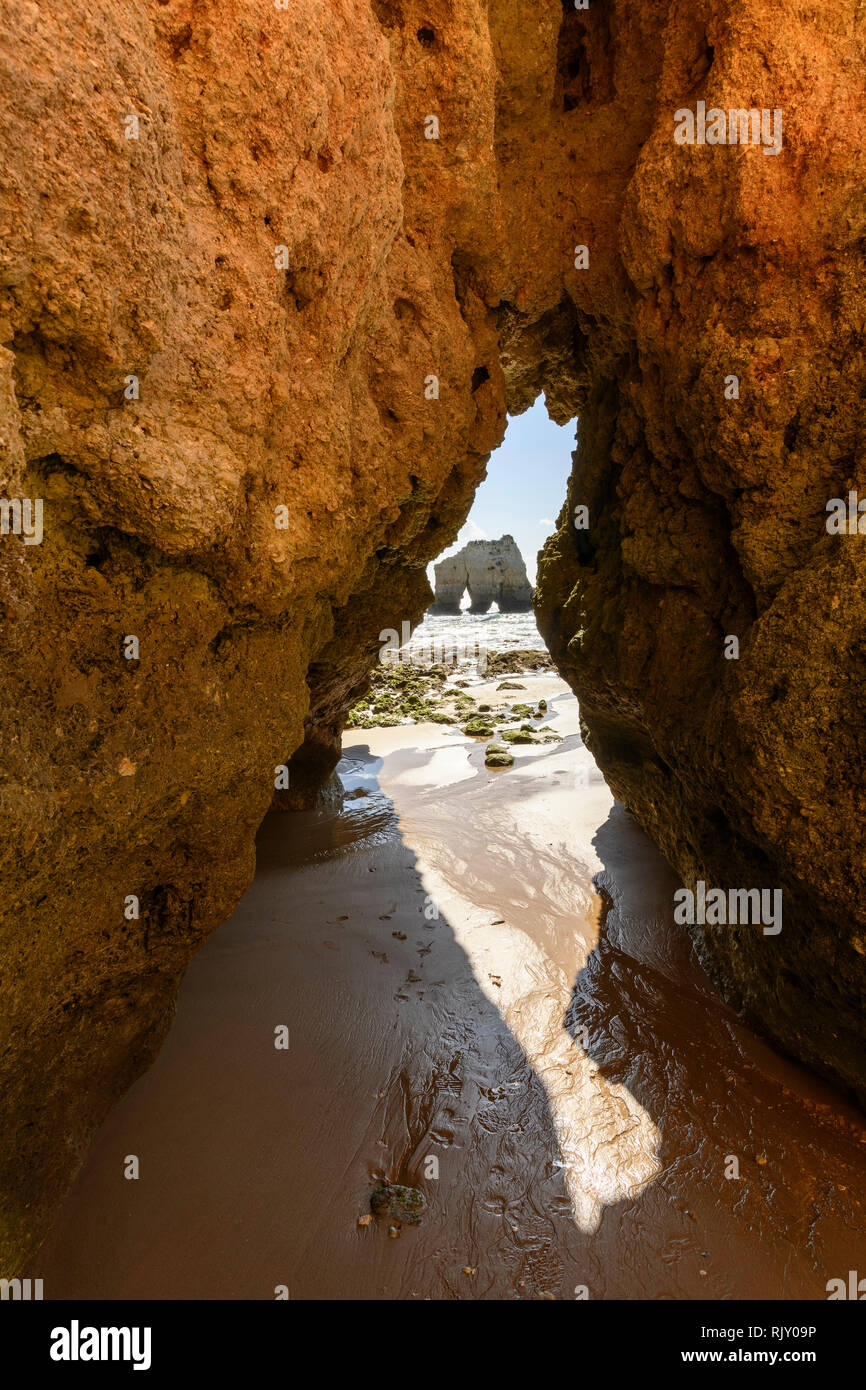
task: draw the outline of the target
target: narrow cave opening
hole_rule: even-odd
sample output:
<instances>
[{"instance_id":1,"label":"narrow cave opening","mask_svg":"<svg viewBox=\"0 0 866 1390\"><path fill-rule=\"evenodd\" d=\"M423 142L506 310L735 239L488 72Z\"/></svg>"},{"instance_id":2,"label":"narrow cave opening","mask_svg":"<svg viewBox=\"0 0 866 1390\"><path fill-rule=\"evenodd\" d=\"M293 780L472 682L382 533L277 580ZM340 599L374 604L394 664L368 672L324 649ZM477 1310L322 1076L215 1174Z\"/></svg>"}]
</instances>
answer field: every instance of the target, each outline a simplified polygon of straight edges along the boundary
<instances>
[{"instance_id":1,"label":"narrow cave opening","mask_svg":"<svg viewBox=\"0 0 866 1390\"><path fill-rule=\"evenodd\" d=\"M253 21L226 5L217 32L156 8L149 28L113 1L122 48L42 12L35 45L29 7L5 7L0 55L12 96L1 164L15 215L5 219L0 429L13 497L0 500L4 942L0 958L0 1298L57 1218L32 1270L54 1298L413 1299L709 1299L861 1297L853 1243L863 1226L863 1116L792 1057L864 1097L860 736L864 678L856 488L864 409L858 151L834 163L864 45L850 23L816 45L805 6L752 5L745 27L667 0L547 0L542 11L392 0L322 8L318 0L267 0ZM734 103L782 102L791 148L740 150L678 144L670 116L725 85ZM824 530L824 493L845 490L850 533ZM123 1091L66 1206L59 1205L90 1140ZM141 109L141 138L122 128L121 90ZM824 90L840 98L819 123L805 98ZM39 505L38 539L19 509Z\"/></svg>"}]
</instances>

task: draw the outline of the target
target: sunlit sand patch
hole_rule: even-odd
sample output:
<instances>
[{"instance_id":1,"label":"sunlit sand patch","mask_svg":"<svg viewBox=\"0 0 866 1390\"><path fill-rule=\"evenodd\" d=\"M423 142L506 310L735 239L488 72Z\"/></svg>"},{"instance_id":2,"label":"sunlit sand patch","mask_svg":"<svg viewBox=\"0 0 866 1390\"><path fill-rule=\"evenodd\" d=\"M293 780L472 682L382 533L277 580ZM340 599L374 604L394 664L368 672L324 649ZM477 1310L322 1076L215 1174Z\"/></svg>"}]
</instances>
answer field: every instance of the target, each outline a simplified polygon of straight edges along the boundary
<instances>
[{"instance_id":1,"label":"sunlit sand patch","mask_svg":"<svg viewBox=\"0 0 866 1390\"><path fill-rule=\"evenodd\" d=\"M598 937L597 904L591 878L602 867L592 843L612 804L609 789L595 776L575 777L575 771L597 770L583 747L562 754L552 748L539 765L517 769L481 788L461 785L450 802L409 791L411 805L400 797L404 774L396 760L383 768L383 784L395 803L404 839L416 855L423 881L466 955L479 987L515 1038L544 1089L556 1135L564 1180L577 1226L588 1235L597 1229L605 1206L635 1197L660 1174L659 1132L651 1118L623 1084L608 1081L565 1026L574 981L585 966ZM569 825L569 845L562 844L562 824ZM576 724L576 703L563 722ZM501 911L491 911L490 902L501 902Z\"/></svg>"},{"instance_id":2,"label":"sunlit sand patch","mask_svg":"<svg viewBox=\"0 0 866 1390\"><path fill-rule=\"evenodd\" d=\"M492 926L452 895L445 904L445 912L456 938L469 959L477 983L523 1049L528 1062L544 1087L557 1137L565 1181L576 1224L588 1235L597 1229L604 1206L637 1196L662 1170L657 1155L660 1138L656 1125L623 1084L608 1082L563 1025L572 992L569 979L524 931L507 924ZM448 891L437 873L423 875L435 898Z\"/></svg>"},{"instance_id":3,"label":"sunlit sand patch","mask_svg":"<svg viewBox=\"0 0 866 1390\"><path fill-rule=\"evenodd\" d=\"M469 762L463 741L430 749L425 760L417 765L402 768L393 780L396 785L404 785L443 788L476 776L475 770Z\"/></svg>"}]
</instances>

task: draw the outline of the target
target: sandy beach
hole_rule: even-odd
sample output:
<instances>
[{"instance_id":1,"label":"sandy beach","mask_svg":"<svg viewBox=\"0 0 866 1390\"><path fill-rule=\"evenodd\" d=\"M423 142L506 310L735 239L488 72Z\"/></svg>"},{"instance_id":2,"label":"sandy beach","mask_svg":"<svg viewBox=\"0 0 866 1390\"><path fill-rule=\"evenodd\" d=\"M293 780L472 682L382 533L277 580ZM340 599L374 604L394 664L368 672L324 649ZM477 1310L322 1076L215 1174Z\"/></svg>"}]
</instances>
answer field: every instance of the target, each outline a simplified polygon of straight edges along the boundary
<instances>
[{"instance_id":1,"label":"sandy beach","mask_svg":"<svg viewBox=\"0 0 866 1390\"><path fill-rule=\"evenodd\" d=\"M348 794L342 810L269 815L259 834L257 878L235 913L195 957L182 986L175 1023L159 1059L111 1113L50 1237L28 1272L45 1280L45 1298L272 1298L282 1285L293 1299L824 1299L827 1280L863 1263L866 1141L863 1117L842 1096L763 1043L718 997L673 918L674 874L609 792L580 739L576 699L556 675L519 675L528 700L545 699L559 744L515 746L513 768L485 769L484 743L434 724L346 731L340 774ZM381 1180L418 1188L426 1205L417 1225L370 1214L370 1193ZM496 699L496 681L471 691L478 702ZM140 1179L124 1179L124 1160L138 1155ZM289 1049L274 1048L275 1028L289 1028Z\"/></svg>"}]
</instances>

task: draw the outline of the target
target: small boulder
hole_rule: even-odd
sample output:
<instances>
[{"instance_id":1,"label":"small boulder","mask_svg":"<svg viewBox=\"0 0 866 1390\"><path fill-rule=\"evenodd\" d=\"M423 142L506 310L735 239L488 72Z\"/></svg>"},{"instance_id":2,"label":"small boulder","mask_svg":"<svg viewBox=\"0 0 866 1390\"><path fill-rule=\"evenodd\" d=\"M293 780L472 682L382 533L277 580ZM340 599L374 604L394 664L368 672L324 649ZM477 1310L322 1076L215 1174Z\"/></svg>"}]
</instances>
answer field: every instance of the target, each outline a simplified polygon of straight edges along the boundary
<instances>
[{"instance_id":1,"label":"small boulder","mask_svg":"<svg viewBox=\"0 0 866 1390\"><path fill-rule=\"evenodd\" d=\"M479 737L491 737L494 731L490 724L484 718L476 717L467 722L463 727L463 733L468 736Z\"/></svg>"},{"instance_id":2,"label":"small boulder","mask_svg":"<svg viewBox=\"0 0 866 1390\"><path fill-rule=\"evenodd\" d=\"M410 1224L418 1224L426 1207L426 1198L421 1190L411 1187L382 1181L378 1183L370 1197L370 1207L374 1214Z\"/></svg>"},{"instance_id":3,"label":"small boulder","mask_svg":"<svg viewBox=\"0 0 866 1390\"><path fill-rule=\"evenodd\" d=\"M489 747L486 752L485 759L485 766L489 768L505 768L513 766L514 762L514 756L509 750L498 747Z\"/></svg>"}]
</instances>

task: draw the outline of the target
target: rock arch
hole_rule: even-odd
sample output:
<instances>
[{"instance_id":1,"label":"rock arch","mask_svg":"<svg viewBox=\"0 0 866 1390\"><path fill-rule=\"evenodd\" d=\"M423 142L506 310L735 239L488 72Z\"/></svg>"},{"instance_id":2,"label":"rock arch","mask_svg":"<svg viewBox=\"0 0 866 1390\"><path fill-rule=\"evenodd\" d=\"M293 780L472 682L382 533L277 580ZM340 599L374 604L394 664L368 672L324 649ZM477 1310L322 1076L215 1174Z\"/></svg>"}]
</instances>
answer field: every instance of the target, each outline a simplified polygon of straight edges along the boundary
<instances>
[{"instance_id":1,"label":"rock arch","mask_svg":"<svg viewBox=\"0 0 866 1390\"><path fill-rule=\"evenodd\" d=\"M495 541L481 539L468 542L458 553L441 561L434 567L435 581L434 602L429 612L436 614L458 614L465 592L469 595L471 613L486 614L495 601L500 612L529 612L532 606L532 588L527 577L523 558L512 536L506 535Z\"/></svg>"}]
</instances>

